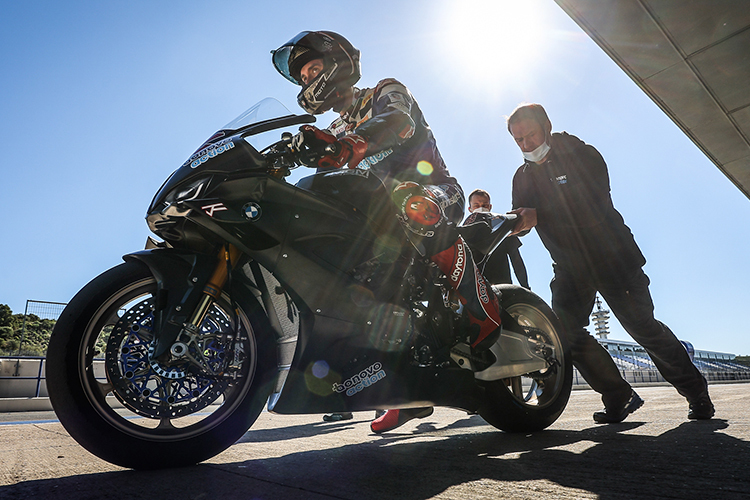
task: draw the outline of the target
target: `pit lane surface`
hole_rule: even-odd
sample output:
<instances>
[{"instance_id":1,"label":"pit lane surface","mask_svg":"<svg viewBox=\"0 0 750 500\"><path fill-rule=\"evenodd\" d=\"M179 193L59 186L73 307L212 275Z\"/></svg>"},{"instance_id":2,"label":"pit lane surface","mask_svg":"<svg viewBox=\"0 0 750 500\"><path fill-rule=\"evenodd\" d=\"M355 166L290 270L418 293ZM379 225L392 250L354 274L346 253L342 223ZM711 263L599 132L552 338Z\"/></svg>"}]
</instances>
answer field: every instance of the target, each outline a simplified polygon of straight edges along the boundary
<instances>
[{"instance_id":1,"label":"pit lane surface","mask_svg":"<svg viewBox=\"0 0 750 500\"><path fill-rule=\"evenodd\" d=\"M529 435L508 434L495 430L479 417L439 407L431 417L408 423L395 431L378 436L368 430L372 412L355 413L354 420L335 423L323 423L320 415L286 416L263 413L251 430L231 448L202 464L188 468L141 472L115 467L89 454L70 438L51 412L0 414L0 500L139 499L179 500L292 499L528 499L749 499L750 490L750 384L712 385L710 389L718 414L712 421L688 422L686 402L670 387L637 387L646 404L620 425L595 425L590 414L601 407L598 396L590 390L574 391L566 411L550 429Z\"/></svg>"}]
</instances>

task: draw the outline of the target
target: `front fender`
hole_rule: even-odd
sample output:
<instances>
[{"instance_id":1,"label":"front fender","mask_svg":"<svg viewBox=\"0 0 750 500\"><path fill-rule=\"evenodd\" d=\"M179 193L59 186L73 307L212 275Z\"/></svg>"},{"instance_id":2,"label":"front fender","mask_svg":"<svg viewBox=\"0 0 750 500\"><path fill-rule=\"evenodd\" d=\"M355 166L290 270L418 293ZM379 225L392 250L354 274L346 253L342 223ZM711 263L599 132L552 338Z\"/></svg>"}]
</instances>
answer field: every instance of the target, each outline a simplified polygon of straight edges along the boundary
<instances>
[{"instance_id":1,"label":"front fender","mask_svg":"<svg viewBox=\"0 0 750 500\"><path fill-rule=\"evenodd\" d=\"M157 291L154 308L155 319L154 332L156 344L152 357L158 357L168 350L177 339L190 314L195 310L202 295L204 287L216 267L216 255L200 254L172 248L153 248L125 255L123 259L127 261L135 260L143 263L149 268L157 283Z\"/></svg>"}]
</instances>

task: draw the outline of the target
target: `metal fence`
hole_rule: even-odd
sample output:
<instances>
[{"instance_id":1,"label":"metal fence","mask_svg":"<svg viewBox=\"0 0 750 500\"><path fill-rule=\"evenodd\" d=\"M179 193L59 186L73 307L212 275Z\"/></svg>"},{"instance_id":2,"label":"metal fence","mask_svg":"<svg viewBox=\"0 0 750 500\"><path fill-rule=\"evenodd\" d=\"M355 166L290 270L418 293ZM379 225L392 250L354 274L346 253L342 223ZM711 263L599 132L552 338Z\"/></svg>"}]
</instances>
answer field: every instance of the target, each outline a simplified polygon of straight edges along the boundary
<instances>
[{"instance_id":1,"label":"metal fence","mask_svg":"<svg viewBox=\"0 0 750 500\"><path fill-rule=\"evenodd\" d=\"M66 303L32 300L27 300L22 325L21 337L18 350L17 355L21 355L26 336L27 319L32 315L33 315L41 319L57 320L67 304Z\"/></svg>"},{"instance_id":2,"label":"metal fence","mask_svg":"<svg viewBox=\"0 0 750 500\"><path fill-rule=\"evenodd\" d=\"M0 356L0 398L18 398L47 397L45 367L47 358L36 356L22 357Z\"/></svg>"}]
</instances>

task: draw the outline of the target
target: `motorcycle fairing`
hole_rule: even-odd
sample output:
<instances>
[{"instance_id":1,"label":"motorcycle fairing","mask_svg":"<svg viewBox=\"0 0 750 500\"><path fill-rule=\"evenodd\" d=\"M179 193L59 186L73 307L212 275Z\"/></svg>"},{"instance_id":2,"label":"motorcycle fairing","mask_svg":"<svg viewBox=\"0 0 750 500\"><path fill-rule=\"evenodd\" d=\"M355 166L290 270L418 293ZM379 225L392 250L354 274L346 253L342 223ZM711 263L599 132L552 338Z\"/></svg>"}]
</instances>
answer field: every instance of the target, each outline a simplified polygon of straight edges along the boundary
<instances>
[{"instance_id":1,"label":"motorcycle fairing","mask_svg":"<svg viewBox=\"0 0 750 500\"><path fill-rule=\"evenodd\" d=\"M360 411L376 408L399 408L430 406L448 406L473 411L477 410L481 396L481 390L477 384L471 371L455 368L422 367L411 364L409 350L386 352L370 349L351 350L344 339L326 344L326 349L317 349L310 345L307 350L298 348L294 363L277 401L269 410L277 413L288 414L322 412Z\"/></svg>"},{"instance_id":2,"label":"motorcycle fairing","mask_svg":"<svg viewBox=\"0 0 750 500\"><path fill-rule=\"evenodd\" d=\"M175 194L179 185L184 185L193 179L207 174L218 173L225 174L256 169L261 171L265 166L266 160L256 149L245 140L246 137L277 129L300 124L315 122L315 117L310 115L289 115L254 123L235 129L220 130L201 146L181 167L174 171L157 192L147 212L153 213L171 195ZM230 147L218 155L208 156L208 150L219 146L218 142L225 146L231 143ZM206 160L194 165L196 159L200 159L205 152Z\"/></svg>"},{"instance_id":3,"label":"motorcycle fairing","mask_svg":"<svg viewBox=\"0 0 750 500\"><path fill-rule=\"evenodd\" d=\"M512 231L517 221L517 214L478 213L475 212L471 215L475 222L462 226L458 228L459 232L471 248L477 266L481 269L506 235Z\"/></svg>"},{"instance_id":4,"label":"motorcycle fairing","mask_svg":"<svg viewBox=\"0 0 750 500\"><path fill-rule=\"evenodd\" d=\"M411 365L413 357L408 347L415 332L410 304L404 298L403 280L414 252L397 221L390 197L381 182L367 171L341 170L317 174L301 181L295 186L247 168L249 150L245 152L245 169L236 166L243 148L234 147L211 159L197 169L205 176L210 168L213 177L195 198L172 202L169 208L181 207L180 217L196 227L195 234L212 233L249 255L272 274L293 299L299 310L301 321L293 362L272 410L279 412L330 411L404 404L408 401L463 406L469 404L476 389L472 373L458 368L434 370ZM338 393L333 387L376 364L381 362L384 378L354 394ZM455 391L433 390L436 378L445 378L446 387L454 387ZM247 218L244 208L251 203L258 208L259 217ZM163 210L149 217L164 217Z\"/></svg>"}]
</instances>

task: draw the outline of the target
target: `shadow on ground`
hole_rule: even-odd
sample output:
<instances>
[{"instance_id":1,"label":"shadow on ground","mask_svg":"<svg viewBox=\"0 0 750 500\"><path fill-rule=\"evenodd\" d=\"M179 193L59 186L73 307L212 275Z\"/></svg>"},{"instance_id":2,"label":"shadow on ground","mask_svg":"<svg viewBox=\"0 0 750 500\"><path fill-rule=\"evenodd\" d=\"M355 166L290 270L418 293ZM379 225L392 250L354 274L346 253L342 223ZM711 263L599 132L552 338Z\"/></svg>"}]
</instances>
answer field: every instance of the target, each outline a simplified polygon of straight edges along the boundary
<instances>
[{"instance_id":1,"label":"shadow on ground","mask_svg":"<svg viewBox=\"0 0 750 500\"><path fill-rule=\"evenodd\" d=\"M749 498L750 482L747 471L750 444L721 432L728 424L723 420L684 423L656 437L628 433L643 424L637 422L591 427L579 431L549 430L529 435L508 434L491 430L477 432L476 426L487 425L478 417L468 417L438 431L427 421L412 432L392 433L374 439L370 434L364 443L348 444L332 449L288 453L282 456L151 472L125 471L75 476L52 480L30 481L0 488L0 498L14 499L42 498L46 500L67 499L212 499L394 499L421 500L431 498L451 488L450 498L599 498L603 500L642 498L720 499ZM342 422L335 424L312 424L248 432L237 446L278 442L349 429L351 424ZM538 482L533 489L528 482Z\"/></svg>"}]
</instances>

